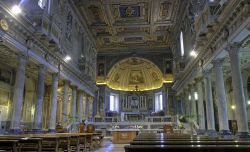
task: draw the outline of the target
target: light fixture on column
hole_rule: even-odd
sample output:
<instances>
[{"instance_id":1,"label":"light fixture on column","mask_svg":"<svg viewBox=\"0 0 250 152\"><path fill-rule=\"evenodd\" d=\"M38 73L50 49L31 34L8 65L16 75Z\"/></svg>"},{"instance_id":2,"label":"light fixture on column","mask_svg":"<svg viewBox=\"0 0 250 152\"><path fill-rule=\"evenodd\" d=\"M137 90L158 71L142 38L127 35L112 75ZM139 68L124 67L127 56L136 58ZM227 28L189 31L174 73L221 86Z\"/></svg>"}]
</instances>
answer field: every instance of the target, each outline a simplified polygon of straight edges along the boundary
<instances>
[{"instance_id":1,"label":"light fixture on column","mask_svg":"<svg viewBox=\"0 0 250 152\"><path fill-rule=\"evenodd\" d=\"M22 12L22 8L21 10L20 6L16 5L14 5L11 10L13 14L15 14L16 15L21 13Z\"/></svg>"},{"instance_id":2,"label":"light fixture on column","mask_svg":"<svg viewBox=\"0 0 250 152\"><path fill-rule=\"evenodd\" d=\"M191 100L191 95L190 96L189 94L188 99Z\"/></svg>"},{"instance_id":3,"label":"light fixture on column","mask_svg":"<svg viewBox=\"0 0 250 152\"><path fill-rule=\"evenodd\" d=\"M198 54L197 53L194 49L190 52L190 56L195 57L193 58L197 57Z\"/></svg>"},{"instance_id":4,"label":"light fixture on column","mask_svg":"<svg viewBox=\"0 0 250 152\"><path fill-rule=\"evenodd\" d=\"M250 100L246 103L248 103L249 106L250 104Z\"/></svg>"},{"instance_id":5,"label":"light fixture on column","mask_svg":"<svg viewBox=\"0 0 250 152\"><path fill-rule=\"evenodd\" d=\"M234 105L232 105L231 108L233 110L235 110L236 106Z\"/></svg>"},{"instance_id":6,"label":"light fixture on column","mask_svg":"<svg viewBox=\"0 0 250 152\"><path fill-rule=\"evenodd\" d=\"M194 96L195 100L198 100L198 93L196 92L194 92Z\"/></svg>"},{"instance_id":7,"label":"light fixture on column","mask_svg":"<svg viewBox=\"0 0 250 152\"><path fill-rule=\"evenodd\" d=\"M67 62L71 60L71 57L68 55L66 55L64 59L65 62Z\"/></svg>"}]
</instances>

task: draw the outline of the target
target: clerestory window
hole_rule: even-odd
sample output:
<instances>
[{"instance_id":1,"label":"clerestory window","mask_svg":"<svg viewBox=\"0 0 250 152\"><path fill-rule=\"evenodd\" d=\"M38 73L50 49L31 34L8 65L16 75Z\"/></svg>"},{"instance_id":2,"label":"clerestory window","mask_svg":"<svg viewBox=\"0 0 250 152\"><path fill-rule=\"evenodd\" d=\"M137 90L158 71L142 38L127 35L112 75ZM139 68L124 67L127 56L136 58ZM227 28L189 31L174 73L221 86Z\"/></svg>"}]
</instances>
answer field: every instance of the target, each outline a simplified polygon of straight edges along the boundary
<instances>
[{"instance_id":1,"label":"clerestory window","mask_svg":"<svg viewBox=\"0 0 250 152\"><path fill-rule=\"evenodd\" d=\"M162 96L162 92L157 92L159 93L155 93L155 112L158 112L163 110L163 105Z\"/></svg>"}]
</instances>

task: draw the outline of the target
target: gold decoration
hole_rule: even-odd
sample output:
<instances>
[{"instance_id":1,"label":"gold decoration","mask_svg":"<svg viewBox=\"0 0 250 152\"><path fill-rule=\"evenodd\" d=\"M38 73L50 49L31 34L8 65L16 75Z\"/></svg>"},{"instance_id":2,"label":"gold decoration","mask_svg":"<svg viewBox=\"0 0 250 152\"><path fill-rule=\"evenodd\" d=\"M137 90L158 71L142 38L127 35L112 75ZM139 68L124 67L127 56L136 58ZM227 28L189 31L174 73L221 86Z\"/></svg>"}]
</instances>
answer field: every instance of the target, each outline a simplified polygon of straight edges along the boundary
<instances>
[{"instance_id":1,"label":"gold decoration","mask_svg":"<svg viewBox=\"0 0 250 152\"><path fill-rule=\"evenodd\" d=\"M109 72L106 78L106 81L102 81L104 82L111 88L115 90L133 91L136 85L141 91L147 90L151 90L159 88L163 85L163 75L161 71L155 64L148 60L141 58L136 57L133 57L122 60L113 66ZM101 82L99 78L97 84L101 84Z\"/></svg>"},{"instance_id":2,"label":"gold decoration","mask_svg":"<svg viewBox=\"0 0 250 152\"><path fill-rule=\"evenodd\" d=\"M8 23L5 19L1 19L0 22L1 28L6 31L10 28L9 27Z\"/></svg>"}]
</instances>

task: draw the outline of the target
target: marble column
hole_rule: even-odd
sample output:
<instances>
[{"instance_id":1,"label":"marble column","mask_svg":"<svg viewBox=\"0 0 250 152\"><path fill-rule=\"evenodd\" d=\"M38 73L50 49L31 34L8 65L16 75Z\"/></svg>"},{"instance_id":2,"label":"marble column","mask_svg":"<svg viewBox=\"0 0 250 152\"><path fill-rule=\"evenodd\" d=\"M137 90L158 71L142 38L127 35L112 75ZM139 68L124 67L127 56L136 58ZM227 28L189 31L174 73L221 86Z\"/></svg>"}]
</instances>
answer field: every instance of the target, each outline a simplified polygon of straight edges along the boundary
<instances>
[{"instance_id":1,"label":"marble column","mask_svg":"<svg viewBox=\"0 0 250 152\"><path fill-rule=\"evenodd\" d=\"M212 98L213 100L212 96L212 92L211 79L211 70L206 70L205 72L204 70L204 74L205 94L206 106L207 122L207 131L208 135L211 135L212 136L215 131L215 127L214 112L214 108Z\"/></svg>"},{"instance_id":2,"label":"marble column","mask_svg":"<svg viewBox=\"0 0 250 152\"><path fill-rule=\"evenodd\" d=\"M188 89L185 89L185 100L186 110L186 114L190 116L191 114L190 110L191 112L190 107L189 93Z\"/></svg>"},{"instance_id":3,"label":"marble column","mask_svg":"<svg viewBox=\"0 0 250 152\"><path fill-rule=\"evenodd\" d=\"M78 112L79 122L82 122L83 118L83 92L80 90L78 90Z\"/></svg>"},{"instance_id":4,"label":"marble column","mask_svg":"<svg viewBox=\"0 0 250 152\"><path fill-rule=\"evenodd\" d=\"M185 110L184 109L184 94L183 91L180 95L180 114L183 115Z\"/></svg>"},{"instance_id":5,"label":"marble column","mask_svg":"<svg viewBox=\"0 0 250 152\"><path fill-rule=\"evenodd\" d=\"M184 96L184 100L185 110L185 114L188 115L189 115L189 111L188 104L189 100L188 102L188 94L185 88L184 90L184 94L183 92Z\"/></svg>"},{"instance_id":6,"label":"marble column","mask_svg":"<svg viewBox=\"0 0 250 152\"><path fill-rule=\"evenodd\" d=\"M201 80L202 79L198 79L196 83L197 90L198 96L198 115L199 129L201 130L205 130L205 119L204 108L204 104L203 100L204 102L203 88L203 84Z\"/></svg>"},{"instance_id":7,"label":"marble column","mask_svg":"<svg viewBox=\"0 0 250 152\"><path fill-rule=\"evenodd\" d=\"M224 80L223 75L222 64L223 60L222 59L219 59L212 61L212 63L215 69L215 73L216 79L215 77L216 85L216 94L218 99L217 104L218 109L219 125L220 134L225 135L229 135L231 134L229 130L228 119L227 103L225 91Z\"/></svg>"},{"instance_id":8,"label":"marble column","mask_svg":"<svg viewBox=\"0 0 250 152\"><path fill-rule=\"evenodd\" d=\"M86 93L86 98L85 103L86 101L85 106L85 116L88 121L89 115L89 99L87 94Z\"/></svg>"},{"instance_id":9,"label":"marble column","mask_svg":"<svg viewBox=\"0 0 250 152\"><path fill-rule=\"evenodd\" d=\"M76 122L76 103L77 91L77 87L76 86L72 86L72 99L71 104L72 102L71 109L72 119L73 121L72 120L73 123Z\"/></svg>"},{"instance_id":10,"label":"marble column","mask_svg":"<svg viewBox=\"0 0 250 152\"><path fill-rule=\"evenodd\" d=\"M36 130L41 130L42 128L42 124L43 108L44 94L45 88L44 83L45 85L45 80L47 67L43 65L39 65L38 75L37 88L37 97L35 110L34 123L34 127L32 127Z\"/></svg>"},{"instance_id":11,"label":"marble column","mask_svg":"<svg viewBox=\"0 0 250 152\"><path fill-rule=\"evenodd\" d=\"M85 92L82 92L83 100L83 112L82 116L83 120L86 120L86 96Z\"/></svg>"},{"instance_id":12,"label":"marble column","mask_svg":"<svg viewBox=\"0 0 250 152\"><path fill-rule=\"evenodd\" d=\"M52 76L51 94L51 98L50 111L50 120L49 131L51 132L55 132L56 124L56 120L57 104L57 92L58 86L59 74L57 73L53 73Z\"/></svg>"},{"instance_id":13,"label":"marble column","mask_svg":"<svg viewBox=\"0 0 250 152\"><path fill-rule=\"evenodd\" d=\"M231 71L232 79L233 93L233 97L235 104L236 108L235 110L238 128L239 135L242 136L248 135L249 130L248 129L248 121L247 114L245 97L243 88L243 84L241 70L240 64L239 51L240 45L234 44L236 45L231 45L228 51L230 59Z\"/></svg>"},{"instance_id":14,"label":"marble column","mask_svg":"<svg viewBox=\"0 0 250 152\"><path fill-rule=\"evenodd\" d=\"M64 84L63 99L63 109L62 116L63 114L62 121L63 127L66 128L68 124L68 103L69 103L68 101L69 97L68 93L69 89L69 84L71 83L67 80L64 80Z\"/></svg>"},{"instance_id":15,"label":"marble column","mask_svg":"<svg viewBox=\"0 0 250 152\"><path fill-rule=\"evenodd\" d=\"M25 80L25 71L27 61L26 57L22 56L20 56L19 61L19 65L18 65L16 74L14 90L13 103L13 110L11 121L11 125L10 129L15 133L18 133L20 130L20 122L22 114L23 96Z\"/></svg>"},{"instance_id":16,"label":"marble column","mask_svg":"<svg viewBox=\"0 0 250 152\"><path fill-rule=\"evenodd\" d=\"M193 85L191 85L190 88L191 102L190 100L191 104L191 114L193 117L195 122L196 121L197 123L197 114L196 103L197 101L195 99L195 90Z\"/></svg>"}]
</instances>

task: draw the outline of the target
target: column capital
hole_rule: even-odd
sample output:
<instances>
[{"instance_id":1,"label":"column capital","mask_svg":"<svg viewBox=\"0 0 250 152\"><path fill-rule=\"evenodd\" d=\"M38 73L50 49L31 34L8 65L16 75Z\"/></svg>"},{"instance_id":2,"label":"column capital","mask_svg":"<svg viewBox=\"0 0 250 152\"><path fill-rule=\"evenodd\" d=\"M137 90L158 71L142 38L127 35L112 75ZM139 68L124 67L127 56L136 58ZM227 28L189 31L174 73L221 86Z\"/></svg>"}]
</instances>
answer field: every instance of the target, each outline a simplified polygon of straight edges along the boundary
<instances>
[{"instance_id":1,"label":"column capital","mask_svg":"<svg viewBox=\"0 0 250 152\"><path fill-rule=\"evenodd\" d=\"M73 89L76 89L77 91L78 87L79 86L74 85L71 85L72 90Z\"/></svg>"},{"instance_id":2,"label":"column capital","mask_svg":"<svg viewBox=\"0 0 250 152\"><path fill-rule=\"evenodd\" d=\"M19 59L21 58L25 60L28 60L29 57L27 57L29 56L24 53L18 53L17 55Z\"/></svg>"},{"instance_id":3,"label":"column capital","mask_svg":"<svg viewBox=\"0 0 250 152\"><path fill-rule=\"evenodd\" d=\"M238 55L239 49L241 48L241 44L239 43L231 43L227 48L227 50L230 56L231 55Z\"/></svg>"},{"instance_id":4,"label":"column capital","mask_svg":"<svg viewBox=\"0 0 250 152\"><path fill-rule=\"evenodd\" d=\"M184 87L182 92L185 94L188 92L188 87L186 87L188 86Z\"/></svg>"},{"instance_id":5,"label":"column capital","mask_svg":"<svg viewBox=\"0 0 250 152\"><path fill-rule=\"evenodd\" d=\"M189 83L189 91L193 92L195 89L195 83L191 83L190 85Z\"/></svg>"},{"instance_id":6,"label":"column capital","mask_svg":"<svg viewBox=\"0 0 250 152\"><path fill-rule=\"evenodd\" d=\"M196 83L195 79L191 81L188 85L190 88L194 87Z\"/></svg>"},{"instance_id":7,"label":"column capital","mask_svg":"<svg viewBox=\"0 0 250 152\"><path fill-rule=\"evenodd\" d=\"M39 64L38 67L39 72L44 73L46 72L48 68L46 68L48 67L42 64Z\"/></svg>"},{"instance_id":8,"label":"column capital","mask_svg":"<svg viewBox=\"0 0 250 152\"><path fill-rule=\"evenodd\" d=\"M212 63L214 67L222 67L222 64L224 60L224 58L220 58L212 60L212 62L210 63Z\"/></svg>"},{"instance_id":9,"label":"column capital","mask_svg":"<svg viewBox=\"0 0 250 152\"><path fill-rule=\"evenodd\" d=\"M199 83L203 80L203 76L198 76L200 77L197 77L193 80L195 80L195 83Z\"/></svg>"},{"instance_id":10,"label":"column capital","mask_svg":"<svg viewBox=\"0 0 250 152\"><path fill-rule=\"evenodd\" d=\"M25 55L21 54L18 55L19 63L21 65L26 65L28 60L28 59Z\"/></svg>"},{"instance_id":11,"label":"column capital","mask_svg":"<svg viewBox=\"0 0 250 152\"><path fill-rule=\"evenodd\" d=\"M64 78L63 83L69 85L70 84L70 80L65 79Z\"/></svg>"},{"instance_id":12,"label":"column capital","mask_svg":"<svg viewBox=\"0 0 250 152\"><path fill-rule=\"evenodd\" d=\"M203 70L204 77L207 78L211 78L211 69L206 69L208 70Z\"/></svg>"},{"instance_id":13,"label":"column capital","mask_svg":"<svg viewBox=\"0 0 250 152\"><path fill-rule=\"evenodd\" d=\"M77 90L79 93L83 94L83 90L82 89L78 87Z\"/></svg>"},{"instance_id":14,"label":"column capital","mask_svg":"<svg viewBox=\"0 0 250 152\"><path fill-rule=\"evenodd\" d=\"M52 73L52 78L59 79L59 73Z\"/></svg>"}]
</instances>

